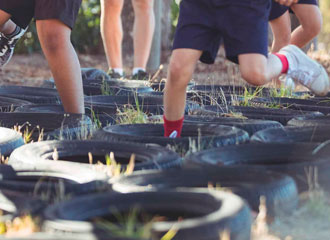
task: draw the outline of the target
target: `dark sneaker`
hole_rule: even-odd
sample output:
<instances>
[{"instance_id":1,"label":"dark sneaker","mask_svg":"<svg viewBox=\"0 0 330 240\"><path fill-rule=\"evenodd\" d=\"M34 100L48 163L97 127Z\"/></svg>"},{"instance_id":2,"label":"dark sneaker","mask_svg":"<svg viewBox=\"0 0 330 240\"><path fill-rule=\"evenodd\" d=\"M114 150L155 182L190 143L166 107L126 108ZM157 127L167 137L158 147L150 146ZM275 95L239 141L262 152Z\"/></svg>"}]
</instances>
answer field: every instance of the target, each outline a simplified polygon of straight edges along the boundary
<instances>
[{"instance_id":1,"label":"dark sneaker","mask_svg":"<svg viewBox=\"0 0 330 240\"><path fill-rule=\"evenodd\" d=\"M125 77L116 72L112 69L109 69L107 73L110 78L113 79L120 79Z\"/></svg>"},{"instance_id":2,"label":"dark sneaker","mask_svg":"<svg viewBox=\"0 0 330 240\"><path fill-rule=\"evenodd\" d=\"M139 69L138 73L137 73L133 75L132 75L131 79L134 80L145 80L143 81L149 80L149 76L150 77L148 73L144 71L140 70Z\"/></svg>"},{"instance_id":3,"label":"dark sneaker","mask_svg":"<svg viewBox=\"0 0 330 240\"><path fill-rule=\"evenodd\" d=\"M2 33L0 33L0 67L2 67L6 65L10 60L13 54L15 46L18 41L24 34L26 30L27 29L20 29L20 30L15 36L9 37L8 37Z\"/></svg>"}]
</instances>

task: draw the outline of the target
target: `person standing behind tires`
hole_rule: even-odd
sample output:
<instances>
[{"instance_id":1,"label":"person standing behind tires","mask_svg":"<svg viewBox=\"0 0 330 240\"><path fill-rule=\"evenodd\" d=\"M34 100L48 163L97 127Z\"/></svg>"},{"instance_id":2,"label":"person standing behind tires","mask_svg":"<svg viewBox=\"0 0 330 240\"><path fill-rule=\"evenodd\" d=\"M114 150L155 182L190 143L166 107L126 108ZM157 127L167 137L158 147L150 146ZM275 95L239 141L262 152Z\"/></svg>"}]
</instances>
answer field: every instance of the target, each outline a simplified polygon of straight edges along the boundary
<instances>
[{"instance_id":1,"label":"person standing behind tires","mask_svg":"<svg viewBox=\"0 0 330 240\"><path fill-rule=\"evenodd\" d=\"M84 113L84 102L82 80L79 60L70 40L71 32L75 22L82 0L0 0L0 68L6 64L10 59L13 53L15 45L18 40L24 33L25 30L34 16L36 22L37 30L42 49L45 55L49 65L66 112L71 113Z\"/></svg>"},{"instance_id":2,"label":"person standing behind tires","mask_svg":"<svg viewBox=\"0 0 330 240\"><path fill-rule=\"evenodd\" d=\"M121 18L121 13L123 8L124 0L101 0L101 32L109 68L108 74L112 78L120 78L124 77L124 74L122 58L122 48L123 30ZM146 67L150 52L155 26L155 18L153 8L153 0L132 0L135 17L133 32L134 50L134 67L132 73L132 79L137 80L147 80L149 77L146 71Z\"/></svg>"}]
</instances>

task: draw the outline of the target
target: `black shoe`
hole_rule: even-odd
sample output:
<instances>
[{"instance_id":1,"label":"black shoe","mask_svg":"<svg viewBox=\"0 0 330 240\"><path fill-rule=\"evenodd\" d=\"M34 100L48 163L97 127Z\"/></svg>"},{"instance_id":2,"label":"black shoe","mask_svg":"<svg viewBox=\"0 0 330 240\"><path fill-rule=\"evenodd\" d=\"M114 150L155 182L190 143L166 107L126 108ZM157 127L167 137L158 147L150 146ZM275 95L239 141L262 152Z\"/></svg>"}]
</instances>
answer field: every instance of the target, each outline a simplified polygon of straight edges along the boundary
<instances>
[{"instance_id":1,"label":"black shoe","mask_svg":"<svg viewBox=\"0 0 330 240\"><path fill-rule=\"evenodd\" d=\"M131 79L134 80L145 80L143 81L149 80L149 76L150 77L148 73L142 70L139 70L138 73L137 73L133 75L132 75Z\"/></svg>"},{"instance_id":2,"label":"black shoe","mask_svg":"<svg viewBox=\"0 0 330 240\"><path fill-rule=\"evenodd\" d=\"M107 73L111 79L119 79L124 78L124 74L123 76L116 72L112 69L109 69Z\"/></svg>"},{"instance_id":3,"label":"black shoe","mask_svg":"<svg viewBox=\"0 0 330 240\"><path fill-rule=\"evenodd\" d=\"M10 60L13 54L14 50L14 48L19 39L23 36L26 31L26 29L23 29L19 28L19 30L17 34L11 37L8 37L2 33L0 33L0 67L2 67L6 65Z\"/></svg>"}]
</instances>

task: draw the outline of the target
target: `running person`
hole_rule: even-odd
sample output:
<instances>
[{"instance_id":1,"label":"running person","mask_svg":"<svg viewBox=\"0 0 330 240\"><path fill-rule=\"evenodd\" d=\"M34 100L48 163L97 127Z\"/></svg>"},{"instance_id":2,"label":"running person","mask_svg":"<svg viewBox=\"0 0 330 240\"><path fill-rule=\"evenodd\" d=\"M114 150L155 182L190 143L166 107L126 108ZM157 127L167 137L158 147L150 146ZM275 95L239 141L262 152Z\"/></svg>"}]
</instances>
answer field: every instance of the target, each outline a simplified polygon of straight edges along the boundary
<instances>
[{"instance_id":1,"label":"running person","mask_svg":"<svg viewBox=\"0 0 330 240\"><path fill-rule=\"evenodd\" d=\"M26 28L34 16L36 22L37 30L42 49L46 57L56 84L57 89L61 98L65 111L69 113L84 113L84 102L80 64L76 53L70 41L71 31L74 25L81 4L81 0L0 0L0 28L3 32L0 39L1 64L3 65L8 62L12 54L15 44Z\"/></svg>"},{"instance_id":2,"label":"running person","mask_svg":"<svg viewBox=\"0 0 330 240\"><path fill-rule=\"evenodd\" d=\"M329 90L329 78L324 68L315 61L311 59L295 45L289 45L281 49L278 53L268 54L268 20L272 0L181 0L180 15L173 46L173 50L170 62L164 96L164 137L180 137L182 128L186 95L186 88L191 78L198 60L208 64L214 63L222 38L224 43L227 59L239 64L241 75L249 84L260 86L265 84L277 77L282 73L286 74L307 87L317 95L325 95ZM283 3L290 5L295 1L289 0L279 0Z\"/></svg>"}]
</instances>

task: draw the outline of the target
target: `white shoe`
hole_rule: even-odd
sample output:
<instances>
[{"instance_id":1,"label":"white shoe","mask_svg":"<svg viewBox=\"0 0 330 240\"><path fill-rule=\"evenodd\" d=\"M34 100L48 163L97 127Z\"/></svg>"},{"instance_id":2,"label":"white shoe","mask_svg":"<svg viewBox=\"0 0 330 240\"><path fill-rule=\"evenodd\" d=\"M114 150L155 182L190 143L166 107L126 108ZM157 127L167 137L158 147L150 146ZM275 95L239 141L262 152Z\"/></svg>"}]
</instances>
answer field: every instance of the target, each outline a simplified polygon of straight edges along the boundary
<instances>
[{"instance_id":1,"label":"white shoe","mask_svg":"<svg viewBox=\"0 0 330 240\"><path fill-rule=\"evenodd\" d=\"M295 82L291 77L284 75L282 76L278 79L282 82L283 82L285 89L287 89L292 92L295 91L296 86Z\"/></svg>"},{"instance_id":2,"label":"white shoe","mask_svg":"<svg viewBox=\"0 0 330 240\"><path fill-rule=\"evenodd\" d=\"M286 56L289 64L289 68L287 73L287 77L291 78L295 81L300 83L308 88L314 93L319 96L325 96L329 91L329 77L327 73L323 67L317 62L308 57L301 49L294 45L288 45L280 50L279 53Z\"/></svg>"}]
</instances>

